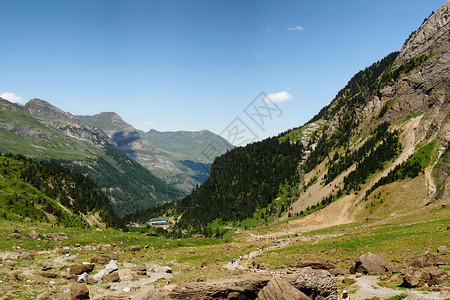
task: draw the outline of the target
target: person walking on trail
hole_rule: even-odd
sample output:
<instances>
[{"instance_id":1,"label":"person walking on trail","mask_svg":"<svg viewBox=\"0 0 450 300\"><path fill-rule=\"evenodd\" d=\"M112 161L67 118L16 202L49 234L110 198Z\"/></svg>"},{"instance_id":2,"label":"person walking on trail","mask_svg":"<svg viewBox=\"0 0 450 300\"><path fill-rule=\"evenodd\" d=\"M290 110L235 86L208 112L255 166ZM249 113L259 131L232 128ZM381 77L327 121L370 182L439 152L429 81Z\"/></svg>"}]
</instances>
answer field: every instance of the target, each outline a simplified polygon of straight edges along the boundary
<instances>
[{"instance_id":1,"label":"person walking on trail","mask_svg":"<svg viewBox=\"0 0 450 300\"><path fill-rule=\"evenodd\" d=\"M344 289L341 299L344 300L350 300L350 298L348 292L345 290Z\"/></svg>"}]
</instances>

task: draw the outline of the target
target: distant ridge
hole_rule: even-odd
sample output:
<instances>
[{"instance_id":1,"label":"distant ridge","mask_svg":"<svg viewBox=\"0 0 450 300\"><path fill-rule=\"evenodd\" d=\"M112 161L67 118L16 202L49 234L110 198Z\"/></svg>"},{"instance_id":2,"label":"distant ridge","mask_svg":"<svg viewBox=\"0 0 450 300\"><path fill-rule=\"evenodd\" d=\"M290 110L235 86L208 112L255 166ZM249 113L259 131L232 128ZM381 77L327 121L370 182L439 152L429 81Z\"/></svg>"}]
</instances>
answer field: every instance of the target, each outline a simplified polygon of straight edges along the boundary
<instances>
[{"instance_id":1,"label":"distant ridge","mask_svg":"<svg viewBox=\"0 0 450 300\"><path fill-rule=\"evenodd\" d=\"M118 149L116 143L98 128L84 124L71 114L63 111L47 102L39 99L32 99L24 107L0 98L0 138L2 142L0 146L0 152L7 153L20 154L34 159L55 161L90 177L110 199L116 213L120 216L124 214L152 207L159 203L174 201L183 193L174 187L169 186L146 169L126 156L123 152Z\"/></svg>"},{"instance_id":2,"label":"distant ridge","mask_svg":"<svg viewBox=\"0 0 450 300\"><path fill-rule=\"evenodd\" d=\"M211 158L203 153L212 142L218 151L216 155L220 155L233 148L231 144L221 137L211 132L206 130L195 132L182 131L174 132L160 132L153 130L146 132L136 129L126 122L117 114L113 112L103 112L96 115L90 116L77 116L78 119L85 124L91 125L97 127L107 134L109 138L115 142L120 150L149 170L167 183L185 192L186 194L191 192L193 188L202 183L209 177Z\"/></svg>"}]
</instances>

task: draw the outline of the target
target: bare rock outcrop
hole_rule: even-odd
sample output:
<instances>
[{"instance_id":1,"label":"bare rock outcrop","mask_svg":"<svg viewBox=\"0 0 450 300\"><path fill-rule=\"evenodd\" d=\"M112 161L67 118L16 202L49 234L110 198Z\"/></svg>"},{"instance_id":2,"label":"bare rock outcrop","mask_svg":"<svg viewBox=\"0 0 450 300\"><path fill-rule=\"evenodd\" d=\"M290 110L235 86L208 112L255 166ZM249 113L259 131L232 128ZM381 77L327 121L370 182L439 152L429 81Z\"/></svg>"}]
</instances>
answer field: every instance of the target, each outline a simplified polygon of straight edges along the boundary
<instances>
[{"instance_id":1,"label":"bare rock outcrop","mask_svg":"<svg viewBox=\"0 0 450 300\"><path fill-rule=\"evenodd\" d=\"M191 283L175 287L169 294L170 299L213 299L222 297L227 299L229 294L233 293L237 293L237 295L245 295L251 299L255 299L261 289L262 290L272 278L269 274L261 273L256 274L242 275L237 277L207 282Z\"/></svg>"},{"instance_id":2,"label":"bare rock outcrop","mask_svg":"<svg viewBox=\"0 0 450 300\"><path fill-rule=\"evenodd\" d=\"M301 275L296 278L296 280L291 284L305 294L311 299L316 300L333 300L337 298L338 292L337 283L329 272L325 270L313 270L302 270L297 274Z\"/></svg>"},{"instance_id":3,"label":"bare rock outcrop","mask_svg":"<svg viewBox=\"0 0 450 300\"><path fill-rule=\"evenodd\" d=\"M279 276L275 276L258 294L258 300L308 300L311 299L287 281L283 279Z\"/></svg>"}]
</instances>

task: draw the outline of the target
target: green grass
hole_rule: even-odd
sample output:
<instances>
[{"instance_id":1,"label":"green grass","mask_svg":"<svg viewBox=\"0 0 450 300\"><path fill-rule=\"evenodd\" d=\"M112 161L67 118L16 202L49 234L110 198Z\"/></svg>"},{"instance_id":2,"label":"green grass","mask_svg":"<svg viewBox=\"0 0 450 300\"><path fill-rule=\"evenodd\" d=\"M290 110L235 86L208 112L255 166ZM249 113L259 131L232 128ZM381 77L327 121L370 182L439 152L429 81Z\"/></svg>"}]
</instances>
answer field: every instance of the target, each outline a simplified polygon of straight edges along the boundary
<instances>
[{"instance_id":1,"label":"green grass","mask_svg":"<svg viewBox=\"0 0 450 300\"><path fill-rule=\"evenodd\" d=\"M398 249L403 249L404 253L403 258L411 257L423 254L428 248L435 249L443 243L448 237L447 226L450 225L450 208L442 208L434 213L433 217L438 217L438 220L424 220L416 224L392 224L381 226L369 226L358 228L358 224L343 225L310 232L309 235L340 233L345 235L331 238L313 241L297 243L286 247L268 252L264 257L264 262L269 264L274 267L278 267L294 265L300 260L313 258L318 256L330 259L341 259L345 257L355 258L362 252L370 252L378 254L388 260L398 257ZM333 249L339 249L335 254Z\"/></svg>"}]
</instances>

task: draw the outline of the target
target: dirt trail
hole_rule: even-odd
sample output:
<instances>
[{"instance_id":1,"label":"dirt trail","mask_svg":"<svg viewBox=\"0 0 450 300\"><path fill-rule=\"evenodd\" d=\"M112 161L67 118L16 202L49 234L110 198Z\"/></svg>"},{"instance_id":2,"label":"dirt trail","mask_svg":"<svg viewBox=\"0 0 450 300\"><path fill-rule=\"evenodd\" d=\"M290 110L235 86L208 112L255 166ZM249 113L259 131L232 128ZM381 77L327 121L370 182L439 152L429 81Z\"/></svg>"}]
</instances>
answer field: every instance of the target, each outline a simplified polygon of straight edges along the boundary
<instances>
[{"instance_id":1,"label":"dirt trail","mask_svg":"<svg viewBox=\"0 0 450 300\"><path fill-rule=\"evenodd\" d=\"M351 295L351 300L359 300L370 299L374 298L385 299L398 295L406 295L408 299L426 300L430 299L431 300L442 299L439 292L425 292L410 290L405 291L392 289L387 287L382 287L378 285L379 279L375 276L363 276L359 278L352 277L356 282L348 288L350 290L357 289L356 293Z\"/></svg>"}]
</instances>

